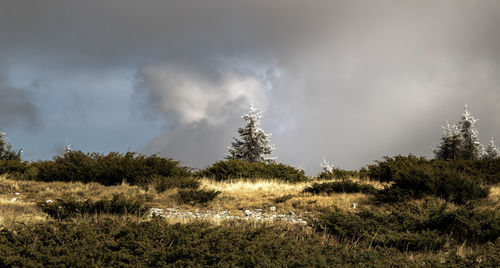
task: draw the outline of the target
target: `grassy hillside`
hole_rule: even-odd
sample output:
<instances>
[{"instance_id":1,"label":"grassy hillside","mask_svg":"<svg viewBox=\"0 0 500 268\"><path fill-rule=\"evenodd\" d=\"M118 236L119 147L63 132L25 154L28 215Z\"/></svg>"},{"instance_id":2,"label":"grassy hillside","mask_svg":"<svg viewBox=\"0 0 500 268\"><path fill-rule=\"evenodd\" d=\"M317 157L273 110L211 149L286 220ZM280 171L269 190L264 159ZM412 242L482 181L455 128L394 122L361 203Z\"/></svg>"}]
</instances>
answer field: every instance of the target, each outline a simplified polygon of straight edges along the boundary
<instances>
[{"instance_id":1,"label":"grassy hillside","mask_svg":"<svg viewBox=\"0 0 500 268\"><path fill-rule=\"evenodd\" d=\"M217 181L205 178L199 180L199 189L210 190L218 193L213 200L205 202L184 202L180 195L183 190L176 188L156 190L154 183L139 186L126 184L106 186L97 183L65 182L47 182L19 180L2 175L0 179L0 245L0 265L5 266L69 265L82 267L114 265L152 266L156 265L297 266L330 266L339 263L356 266L475 266L494 267L499 261L500 240L499 235L500 187L493 184L487 198L462 205L447 202L442 199L430 196L397 203L377 202L376 195L359 192L347 193L358 188L382 189L391 184L351 178L348 185L339 180L336 185L322 185L314 191L307 191L315 182L287 183L275 180L247 180ZM63 207L80 211L63 220L52 217L47 213ZM139 213L126 206L132 201L145 210ZM151 216L150 208L163 210L163 217ZM126 209L112 209L118 204ZM117 196L123 198L113 203Z\"/></svg>"}]
</instances>

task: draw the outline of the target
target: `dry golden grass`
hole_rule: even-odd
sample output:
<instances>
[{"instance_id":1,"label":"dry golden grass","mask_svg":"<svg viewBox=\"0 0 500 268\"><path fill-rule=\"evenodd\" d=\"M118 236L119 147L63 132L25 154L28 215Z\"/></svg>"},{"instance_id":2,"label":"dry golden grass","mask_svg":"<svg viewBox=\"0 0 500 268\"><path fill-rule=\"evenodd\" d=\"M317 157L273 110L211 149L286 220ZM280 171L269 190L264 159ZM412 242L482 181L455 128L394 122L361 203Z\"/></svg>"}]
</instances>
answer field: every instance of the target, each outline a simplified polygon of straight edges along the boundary
<instances>
[{"instance_id":1,"label":"dry golden grass","mask_svg":"<svg viewBox=\"0 0 500 268\"><path fill-rule=\"evenodd\" d=\"M204 211L211 210L216 212L229 211L231 215L241 215L244 210L262 209L267 213L272 214L276 213L281 214L292 211L302 216L315 216L321 209L335 207L346 210L351 209L352 203L356 203L358 207L370 206L370 196L359 193L340 193L329 195L314 195L302 192L305 187L311 185L313 181L304 183L290 184L279 181L259 180L238 180L226 182L219 182L208 179L201 179L201 188L216 190L222 192L219 196L207 204L188 205L179 203L176 197L178 191L174 189L159 193L151 189L147 190L137 186L132 186L125 183L115 186L106 186L96 183L85 184L78 182L47 182L25 181L9 179L4 175L0 175L0 225L6 225L15 222L37 222L46 220L47 216L37 207L36 203L59 199L94 200L109 198L116 194L122 194L128 197L143 196L150 207L163 208L176 208L182 211ZM491 187L488 207L500 208L500 186ZM385 185L378 182L353 179L362 184L369 184L380 190ZM190 222L190 219L175 219L171 218L167 221L178 222ZM217 223L221 220L216 218L212 222ZM271 207L276 207L276 211L271 211ZM16 197L16 201L11 200Z\"/></svg>"}]
</instances>

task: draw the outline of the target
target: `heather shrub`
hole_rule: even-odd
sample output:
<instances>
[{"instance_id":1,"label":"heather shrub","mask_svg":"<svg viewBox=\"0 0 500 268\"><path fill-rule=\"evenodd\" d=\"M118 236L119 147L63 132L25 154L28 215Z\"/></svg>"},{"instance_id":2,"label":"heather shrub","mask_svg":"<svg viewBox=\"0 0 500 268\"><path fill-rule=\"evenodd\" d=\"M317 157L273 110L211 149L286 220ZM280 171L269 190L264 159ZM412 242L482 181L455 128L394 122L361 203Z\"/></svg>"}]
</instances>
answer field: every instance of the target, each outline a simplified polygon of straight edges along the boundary
<instances>
[{"instance_id":1,"label":"heather shrub","mask_svg":"<svg viewBox=\"0 0 500 268\"><path fill-rule=\"evenodd\" d=\"M377 193L377 189L370 185L357 183L352 181L337 181L335 182L325 182L321 183L315 182L310 186L305 188L302 192L308 193L317 194L326 193L324 194L341 193L358 193L373 194Z\"/></svg>"},{"instance_id":2,"label":"heather shrub","mask_svg":"<svg viewBox=\"0 0 500 268\"><path fill-rule=\"evenodd\" d=\"M61 156L57 156L51 161L41 161L31 164L38 169L38 174L34 179L44 181L68 181L97 182L106 185L114 185L119 184L125 181L131 184L138 184L140 178L156 175L167 177L178 177L191 175L187 167L180 166L179 162L171 159L154 156L149 156L137 155L134 153L127 153L123 155L119 153L113 152L106 155L95 153L90 154L79 151L70 151Z\"/></svg>"},{"instance_id":3,"label":"heather shrub","mask_svg":"<svg viewBox=\"0 0 500 268\"><path fill-rule=\"evenodd\" d=\"M206 203L211 201L217 197L217 196L222 192L209 189L183 189L179 190L177 195L178 199L181 203L189 204L202 203Z\"/></svg>"},{"instance_id":4,"label":"heather shrub","mask_svg":"<svg viewBox=\"0 0 500 268\"><path fill-rule=\"evenodd\" d=\"M55 219L63 219L75 217L87 214L114 214L125 215L129 214L144 215L149 209L149 207L145 206L142 198L127 199L122 195L115 195L110 199L106 199L95 201L88 200L84 201L79 201L70 199L68 200L59 199L51 203L39 203L38 206L42 208L42 211L46 213L51 217Z\"/></svg>"},{"instance_id":5,"label":"heather shrub","mask_svg":"<svg viewBox=\"0 0 500 268\"><path fill-rule=\"evenodd\" d=\"M303 170L299 170L293 167L283 164L274 163L252 162L241 160L226 160L224 161L219 161L208 167L198 172L197 175L200 176L212 178L219 181L244 178L253 179L274 179L292 183L308 180Z\"/></svg>"}]
</instances>

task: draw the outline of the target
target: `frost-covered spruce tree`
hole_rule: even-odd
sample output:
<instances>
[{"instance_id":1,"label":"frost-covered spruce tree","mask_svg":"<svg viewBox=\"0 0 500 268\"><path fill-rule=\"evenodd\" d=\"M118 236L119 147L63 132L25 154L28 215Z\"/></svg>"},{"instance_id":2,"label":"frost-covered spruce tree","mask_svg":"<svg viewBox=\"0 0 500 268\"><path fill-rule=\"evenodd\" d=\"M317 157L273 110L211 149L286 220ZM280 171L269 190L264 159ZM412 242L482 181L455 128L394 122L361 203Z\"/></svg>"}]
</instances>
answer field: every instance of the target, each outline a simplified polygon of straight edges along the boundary
<instances>
[{"instance_id":1,"label":"frost-covered spruce tree","mask_svg":"<svg viewBox=\"0 0 500 268\"><path fill-rule=\"evenodd\" d=\"M17 151L13 150L12 146L8 141L6 137L6 133L4 132L0 132L0 160L21 160L21 154L23 149L21 147L21 149Z\"/></svg>"},{"instance_id":2,"label":"frost-covered spruce tree","mask_svg":"<svg viewBox=\"0 0 500 268\"><path fill-rule=\"evenodd\" d=\"M461 137L462 137L462 143L460 151L460 158L467 160L474 160L480 158L484 152L484 148L479 141L478 132L474 125L478 121L469 113L467 104L465 106L465 110L462 116L462 118L458 125Z\"/></svg>"},{"instance_id":3,"label":"frost-covered spruce tree","mask_svg":"<svg viewBox=\"0 0 500 268\"><path fill-rule=\"evenodd\" d=\"M456 160L459 156L460 149L462 145L462 139L457 125L451 125L447 122L446 127L443 127L443 135L441 139L441 142L436 149L432 150L434 151L435 158L443 160Z\"/></svg>"},{"instance_id":4,"label":"frost-covered spruce tree","mask_svg":"<svg viewBox=\"0 0 500 268\"><path fill-rule=\"evenodd\" d=\"M484 159L488 159L491 160L496 159L500 157L500 153L496 146L495 145L493 138L492 136L486 148L485 153L483 157Z\"/></svg>"},{"instance_id":5,"label":"frost-covered spruce tree","mask_svg":"<svg viewBox=\"0 0 500 268\"><path fill-rule=\"evenodd\" d=\"M252 104L248 113L245 114L241 117L247 122L247 126L237 129L241 139L235 138L230 147L228 147L230 153L226 155L226 159L235 159L244 160L252 162L274 162L275 158L268 156L272 154L275 145L271 145L269 141L270 134L266 134L260 127L260 121L262 117L262 112L258 111Z\"/></svg>"}]
</instances>

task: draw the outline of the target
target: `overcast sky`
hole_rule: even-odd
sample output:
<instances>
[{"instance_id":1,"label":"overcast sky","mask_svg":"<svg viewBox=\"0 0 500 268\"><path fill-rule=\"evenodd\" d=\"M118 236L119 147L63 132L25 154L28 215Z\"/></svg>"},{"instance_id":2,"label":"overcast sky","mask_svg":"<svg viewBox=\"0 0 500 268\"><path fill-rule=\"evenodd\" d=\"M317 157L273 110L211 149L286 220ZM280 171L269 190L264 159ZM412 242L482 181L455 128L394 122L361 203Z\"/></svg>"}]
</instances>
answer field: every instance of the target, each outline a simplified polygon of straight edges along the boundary
<instances>
[{"instance_id":1,"label":"overcast sky","mask_svg":"<svg viewBox=\"0 0 500 268\"><path fill-rule=\"evenodd\" d=\"M75 149L94 152L134 151L171 157L198 169L223 158L232 139L244 122L240 117L252 102L264 112L263 129L273 134L271 140L276 146L275 154L280 162L302 167L310 174L317 172L324 156L338 168L357 169L386 155L413 154L432 157L431 146L438 144L444 123L459 121L465 103L479 121L477 125L483 145L492 137L500 141L500 0L443 1L353 0L340 1L310 0L212 0L208 1L130 0L41 1L1 0L0 5L0 129L6 132L12 144L25 147L23 158L28 160L47 159L63 151L66 144L72 144Z\"/></svg>"}]
</instances>

